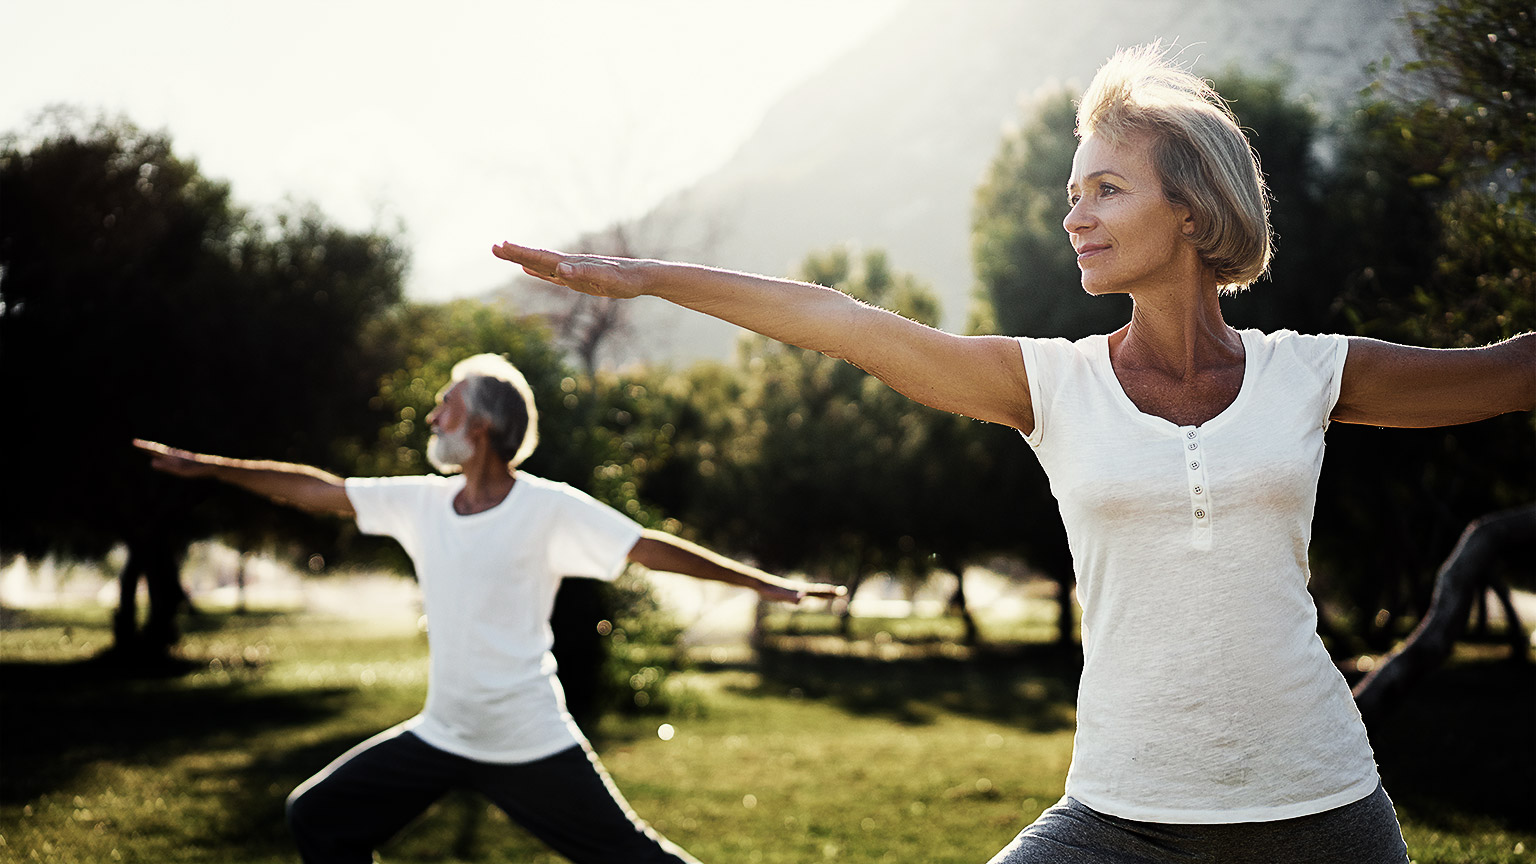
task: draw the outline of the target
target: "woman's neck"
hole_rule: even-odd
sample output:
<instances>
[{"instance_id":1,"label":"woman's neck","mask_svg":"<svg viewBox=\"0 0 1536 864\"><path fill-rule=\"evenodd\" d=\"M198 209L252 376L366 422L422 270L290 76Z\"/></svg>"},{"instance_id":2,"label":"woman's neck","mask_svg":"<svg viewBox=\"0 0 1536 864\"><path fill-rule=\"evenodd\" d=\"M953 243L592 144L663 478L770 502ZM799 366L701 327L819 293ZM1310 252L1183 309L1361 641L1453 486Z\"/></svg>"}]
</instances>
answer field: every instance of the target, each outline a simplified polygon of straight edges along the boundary
<instances>
[{"instance_id":1,"label":"woman's neck","mask_svg":"<svg viewBox=\"0 0 1536 864\"><path fill-rule=\"evenodd\" d=\"M1176 378L1197 374L1203 370L1241 362L1243 351L1240 336L1224 321L1213 274L1207 271L1201 274L1198 282L1190 281L1152 291L1132 292L1133 310L1130 323L1110 336L1111 355L1117 367L1151 369Z\"/></svg>"}]
</instances>

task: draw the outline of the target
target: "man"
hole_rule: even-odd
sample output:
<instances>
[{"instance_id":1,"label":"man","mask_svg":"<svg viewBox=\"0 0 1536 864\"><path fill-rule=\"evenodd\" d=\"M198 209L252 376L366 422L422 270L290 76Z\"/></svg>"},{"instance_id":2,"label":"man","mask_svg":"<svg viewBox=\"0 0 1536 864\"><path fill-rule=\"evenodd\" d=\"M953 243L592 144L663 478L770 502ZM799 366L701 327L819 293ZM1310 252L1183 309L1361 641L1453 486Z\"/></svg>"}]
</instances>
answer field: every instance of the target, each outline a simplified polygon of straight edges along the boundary
<instances>
[{"instance_id":1,"label":"man","mask_svg":"<svg viewBox=\"0 0 1536 864\"><path fill-rule=\"evenodd\" d=\"M662 532L643 530L624 515L572 488L517 470L537 444L537 415L530 388L517 369L500 357L483 353L458 363L427 420L433 431L427 458L443 475L343 480L313 467L281 462L233 460L135 440L159 470L185 477L212 477L307 511L356 517L361 532L396 537L414 562L429 622L430 674L426 704L421 714L357 746L296 789L287 802L289 822L305 862L370 862L373 851L452 787L477 790L554 849L576 862L697 862L634 815L568 713L555 672L549 618L560 579L568 575L613 580L627 563L748 587L773 600L797 602L807 596L835 596L842 589L780 579Z\"/></svg>"}]
</instances>

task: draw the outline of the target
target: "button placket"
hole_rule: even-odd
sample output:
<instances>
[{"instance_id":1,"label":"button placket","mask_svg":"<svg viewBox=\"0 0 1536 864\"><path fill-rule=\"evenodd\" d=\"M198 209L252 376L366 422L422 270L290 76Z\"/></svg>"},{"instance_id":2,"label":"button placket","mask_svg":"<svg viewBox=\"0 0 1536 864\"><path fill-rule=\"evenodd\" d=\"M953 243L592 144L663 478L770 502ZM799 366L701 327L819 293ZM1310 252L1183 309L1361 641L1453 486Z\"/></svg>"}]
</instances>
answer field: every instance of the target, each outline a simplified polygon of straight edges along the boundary
<instances>
[{"instance_id":1,"label":"button placket","mask_svg":"<svg viewBox=\"0 0 1536 864\"><path fill-rule=\"evenodd\" d=\"M1205 457L1203 453L1198 428L1186 427L1182 430L1186 473L1190 498L1191 532L1190 544L1198 549L1207 550L1211 548L1211 524L1213 520L1206 474Z\"/></svg>"}]
</instances>

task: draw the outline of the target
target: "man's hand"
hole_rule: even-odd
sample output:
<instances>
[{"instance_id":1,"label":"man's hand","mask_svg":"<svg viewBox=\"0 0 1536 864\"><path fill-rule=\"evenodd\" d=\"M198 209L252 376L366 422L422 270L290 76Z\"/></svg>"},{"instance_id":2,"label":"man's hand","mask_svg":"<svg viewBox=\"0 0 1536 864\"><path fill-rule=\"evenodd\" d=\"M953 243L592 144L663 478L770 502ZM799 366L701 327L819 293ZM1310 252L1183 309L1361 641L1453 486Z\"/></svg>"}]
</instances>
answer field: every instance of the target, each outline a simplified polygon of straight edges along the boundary
<instances>
[{"instance_id":1,"label":"man's hand","mask_svg":"<svg viewBox=\"0 0 1536 864\"><path fill-rule=\"evenodd\" d=\"M355 516L342 479L312 466L281 462L241 460L183 450L146 440L133 439L133 446L151 455L151 468L173 475L188 478L213 478L263 496L276 502L314 513Z\"/></svg>"},{"instance_id":2,"label":"man's hand","mask_svg":"<svg viewBox=\"0 0 1536 864\"><path fill-rule=\"evenodd\" d=\"M806 583L787 580L777 580L773 583L765 582L760 586L756 586L759 594L769 601L797 604L808 598L833 599L845 596L847 592L844 586L819 583Z\"/></svg>"},{"instance_id":3,"label":"man's hand","mask_svg":"<svg viewBox=\"0 0 1536 864\"><path fill-rule=\"evenodd\" d=\"M780 578L664 532L647 529L628 554L629 560L652 570L677 573L697 578L750 588L768 600L796 604L808 597L836 598L847 593L842 586L801 582Z\"/></svg>"},{"instance_id":4,"label":"man's hand","mask_svg":"<svg viewBox=\"0 0 1536 864\"><path fill-rule=\"evenodd\" d=\"M213 476L216 469L206 455L169 447L161 443L139 439L133 439L133 446L151 455L151 467L157 470L178 476L192 478Z\"/></svg>"}]
</instances>

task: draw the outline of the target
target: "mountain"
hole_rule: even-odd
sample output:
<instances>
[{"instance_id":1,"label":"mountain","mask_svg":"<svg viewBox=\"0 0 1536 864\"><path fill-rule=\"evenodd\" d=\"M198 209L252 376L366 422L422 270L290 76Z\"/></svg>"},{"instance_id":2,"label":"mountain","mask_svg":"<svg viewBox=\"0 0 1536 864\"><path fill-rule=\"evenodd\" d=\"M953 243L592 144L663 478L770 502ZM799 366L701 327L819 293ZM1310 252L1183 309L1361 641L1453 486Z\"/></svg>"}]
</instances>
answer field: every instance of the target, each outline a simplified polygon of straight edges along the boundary
<instances>
[{"instance_id":1,"label":"mountain","mask_svg":"<svg viewBox=\"0 0 1536 864\"><path fill-rule=\"evenodd\" d=\"M946 327L962 327L975 285L970 260L970 217L974 193L1007 127L1021 118L1021 105L1044 87L1083 86L1114 49L1159 39L1182 48L1194 71L1211 79L1234 67L1253 74L1284 72L1292 77L1292 93L1309 95L1324 113L1343 104L1372 80L1365 67L1385 55L1406 56L1402 0L1086 0L1069 5L1036 0L912 0L870 39L784 97L764 118L759 129L722 168L666 201L642 222L661 251L638 251L755 272L789 276L808 252L840 244L885 248L893 265L930 283L943 301ZM633 310L638 340L612 362L728 357L738 330L658 301ZM703 246L683 236L711 238Z\"/></svg>"}]
</instances>

